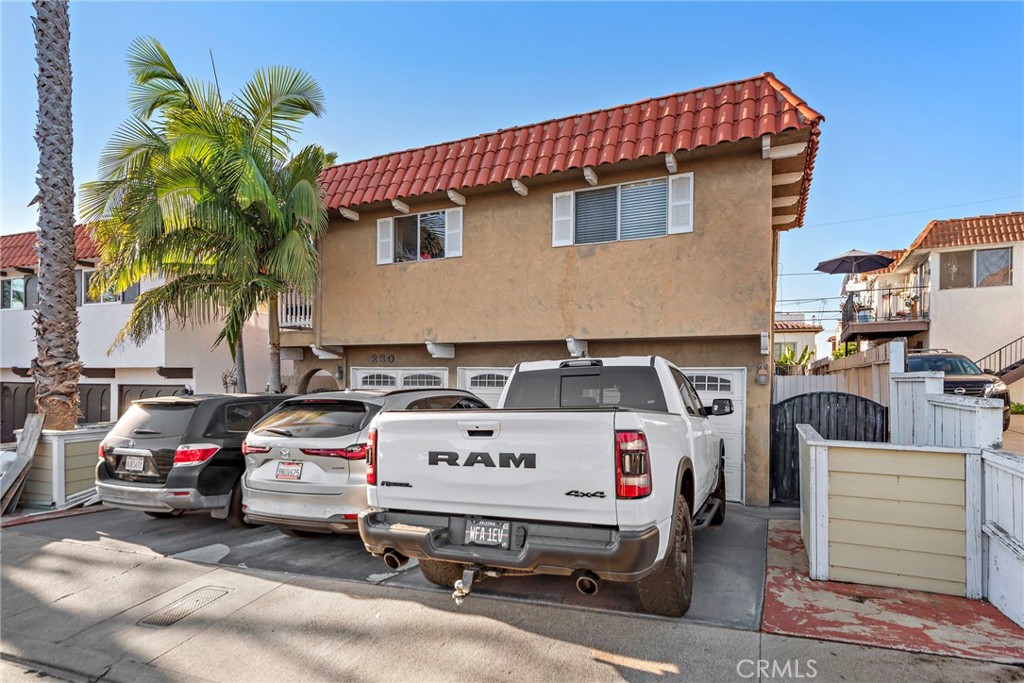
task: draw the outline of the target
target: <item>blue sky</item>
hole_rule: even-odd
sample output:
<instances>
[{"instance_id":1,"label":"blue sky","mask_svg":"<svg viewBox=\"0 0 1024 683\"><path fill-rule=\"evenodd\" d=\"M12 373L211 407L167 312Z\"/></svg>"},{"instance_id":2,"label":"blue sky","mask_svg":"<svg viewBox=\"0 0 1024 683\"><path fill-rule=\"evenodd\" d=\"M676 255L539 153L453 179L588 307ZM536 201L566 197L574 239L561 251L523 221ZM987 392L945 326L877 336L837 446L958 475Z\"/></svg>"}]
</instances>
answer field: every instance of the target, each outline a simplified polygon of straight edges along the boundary
<instances>
[{"instance_id":1,"label":"blue sky","mask_svg":"<svg viewBox=\"0 0 1024 683\"><path fill-rule=\"evenodd\" d=\"M825 117L805 226L782 236L780 300L836 296L841 276L807 275L819 260L850 249L905 248L930 219L1024 209L1024 3L693 3L451 4L71 2L76 183L92 179L103 144L127 113L125 51L133 37L150 34L162 42L183 72L209 79L211 48L223 91L233 91L260 65L285 64L307 70L324 86L328 113L307 125L301 142L317 142L349 160L642 99L772 71ZM35 85L30 2L0 2L2 25L2 232L33 230L36 215L25 205L35 193ZM837 301L801 307L809 312L834 311Z\"/></svg>"}]
</instances>

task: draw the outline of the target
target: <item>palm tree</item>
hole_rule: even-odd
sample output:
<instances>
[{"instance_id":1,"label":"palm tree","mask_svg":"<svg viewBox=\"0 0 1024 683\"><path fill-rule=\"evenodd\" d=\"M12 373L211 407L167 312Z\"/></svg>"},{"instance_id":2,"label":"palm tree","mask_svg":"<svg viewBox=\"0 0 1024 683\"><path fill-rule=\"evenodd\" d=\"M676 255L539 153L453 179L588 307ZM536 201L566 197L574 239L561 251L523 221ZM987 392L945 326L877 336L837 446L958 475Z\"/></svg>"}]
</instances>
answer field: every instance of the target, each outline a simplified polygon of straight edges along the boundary
<instances>
[{"instance_id":1,"label":"palm tree","mask_svg":"<svg viewBox=\"0 0 1024 683\"><path fill-rule=\"evenodd\" d=\"M45 415L45 427L53 429L73 429L79 415L78 381L81 368L78 354L75 267L74 187L72 163L73 136L71 102L70 28L67 0L33 0L35 15L33 19L37 66L38 118L35 138L39 152L37 179L38 193L33 201L39 205L37 249L39 268L38 290L39 303L35 321L37 356L32 362L37 411Z\"/></svg>"},{"instance_id":2,"label":"palm tree","mask_svg":"<svg viewBox=\"0 0 1024 683\"><path fill-rule=\"evenodd\" d=\"M303 72L278 66L258 71L236 99L222 100L218 87L183 77L157 40L137 39L130 48L128 62L134 80L130 98L133 114L114 134L101 160L100 180L84 185L84 214L96 220L103 263L94 287L121 290L145 277L160 277L166 282L139 295L129 319L113 343L140 342L169 321L197 324L219 321L223 326L215 343L227 341L233 351L240 346L244 324L264 305L270 309L271 391L280 391L280 360L275 315L278 295L290 287L310 295L317 283L318 261L315 242L328 225L318 176L332 157L313 144L290 157L289 145L303 117L323 113L322 94L316 82Z\"/></svg>"}]
</instances>

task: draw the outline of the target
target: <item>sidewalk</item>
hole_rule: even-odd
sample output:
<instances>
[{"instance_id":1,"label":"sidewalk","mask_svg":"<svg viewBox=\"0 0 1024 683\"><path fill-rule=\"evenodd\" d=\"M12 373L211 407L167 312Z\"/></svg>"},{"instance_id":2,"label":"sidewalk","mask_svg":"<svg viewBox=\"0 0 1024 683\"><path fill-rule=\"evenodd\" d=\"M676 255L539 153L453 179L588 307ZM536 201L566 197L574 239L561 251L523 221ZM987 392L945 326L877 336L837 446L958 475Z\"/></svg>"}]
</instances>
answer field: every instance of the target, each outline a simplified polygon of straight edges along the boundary
<instances>
[{"instance_id":1,"label":"sidewalk","mask_svg":"<svg viewBox=\"0 0 1024 683\"><path fill-rule=\"evenodd\" d=\"M1008 430L1003 433L1003 450L1024 455L1024 415L1011 415L1010 426Z\"/></svg>"},{"instance_id":2,"label":"sidewalk","mask_svg":"<svg viewBox=\"0 0 1024 683\"><path fill-rule=\"evenodd\" d=\"M23 534L17 526L2 532L2 654L25 670L37 663L69 680L138 681L461 681L494 680L541 681L671 680L706 681L756 680L757 659L808 677L814 667L814 681L925 680L931 681L1024 680L1024 671L1016 667L714 627L671 620L588 609L535 605L476 595L457 608L446 591L380 586L339 580L210 565L165 557L148 550L111 549L74 541L56 541ZM140 624L170 605L175 608L164 626ZM192 604L177 603L192 595Z\"/></svg>"}]
</instances>

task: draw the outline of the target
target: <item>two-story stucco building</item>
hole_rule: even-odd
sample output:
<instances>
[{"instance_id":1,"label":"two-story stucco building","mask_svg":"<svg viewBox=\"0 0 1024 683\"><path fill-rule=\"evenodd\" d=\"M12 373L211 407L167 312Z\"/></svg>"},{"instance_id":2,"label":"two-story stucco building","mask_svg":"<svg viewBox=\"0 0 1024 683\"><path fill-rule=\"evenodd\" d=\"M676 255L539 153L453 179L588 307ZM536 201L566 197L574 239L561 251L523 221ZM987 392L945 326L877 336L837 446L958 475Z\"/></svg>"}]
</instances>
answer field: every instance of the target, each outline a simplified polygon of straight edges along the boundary
<instances>
[{"instance_id":1,"label":"two-story stucco building","mask_svg":"<svg viewBox=\"0 0 1024 683\"><path fill-rule=\"evenodd\" d=\"M281 320L299 319L282 337L286 357L295 361L299 391L313 378L346 387L459 386L495 402L512 366L521 361L569 356L662 355L685 368L704 398L732 397L738 411L718 424L727 438L728 497L754 504L768 503L769 418L775 273L780 232L802 225L822 117L772 74L342 164L327 170L322 178L333 220L321 243L321 290L305 322L300 303L283 303Z\"/></svg>"},{"instance_id":2,"label":"two-story stucco building","mask_svg":"<svg viewBox=\"0 0 1024 683\"><path fill-rule=\"evenodd\" d=\"M223 373L234 368L227 346L212 347L219 328L214 325L180 327L176 323L154 333L141 345L126 344L107 353L114 338L127 321L137 295L158 283L149 280L118 294L110 294L97 298L89 296L89 280L101 256L89 228L76 226L76 278L79 325L78 329L79 357L83 364L79 385L82 412L85 422L114 421L137 398L177 393L187 388L197 392L224 391ZM37 353L33 320L38 301L37 279L38 263L35 251L36 233L27 232L0 236L0 441L9 441L24 422L26 413L34 412L34 384L28 370ZM253 320L245 329L248 386L261 389L269 376L266 318Z\"/></svg>"}]
</instances>

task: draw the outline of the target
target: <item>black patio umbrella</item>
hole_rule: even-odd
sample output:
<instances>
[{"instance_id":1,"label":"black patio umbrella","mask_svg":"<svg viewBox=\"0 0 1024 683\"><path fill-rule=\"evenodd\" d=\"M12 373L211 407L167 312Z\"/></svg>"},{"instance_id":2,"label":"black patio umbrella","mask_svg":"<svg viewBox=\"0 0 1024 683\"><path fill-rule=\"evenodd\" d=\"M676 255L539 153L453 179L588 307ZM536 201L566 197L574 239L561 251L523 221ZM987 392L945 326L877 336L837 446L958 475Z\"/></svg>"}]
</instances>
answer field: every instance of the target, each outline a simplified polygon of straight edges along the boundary
<instances>
[{"instance_id":1,"label":"black patio umbrella","mask_svg":"<svg viewBox=\"0 0 1024 683\"><path fill-rule=\"evenodd\" d=\"M822 261L816 266L815 270L829 274L849 273L854 274L869 272L887 267L896 260L877 253L872 253L855 250L850 250L838 256Z\"/></svg>"}]
</instances>

